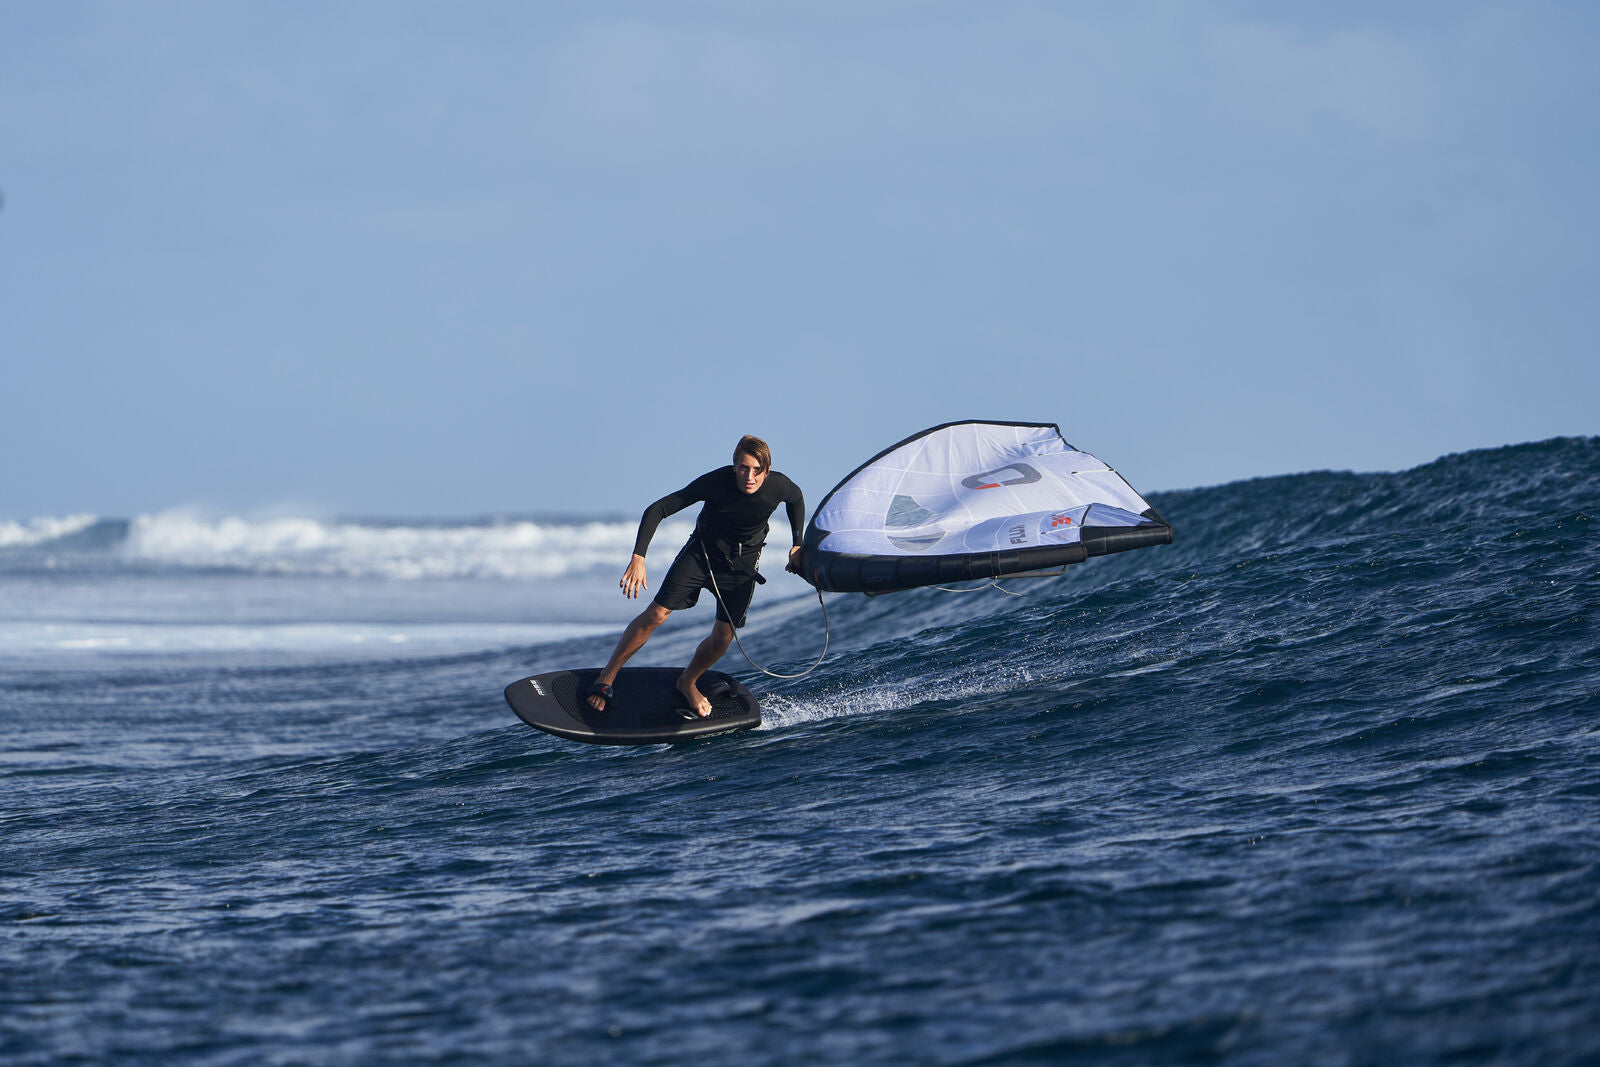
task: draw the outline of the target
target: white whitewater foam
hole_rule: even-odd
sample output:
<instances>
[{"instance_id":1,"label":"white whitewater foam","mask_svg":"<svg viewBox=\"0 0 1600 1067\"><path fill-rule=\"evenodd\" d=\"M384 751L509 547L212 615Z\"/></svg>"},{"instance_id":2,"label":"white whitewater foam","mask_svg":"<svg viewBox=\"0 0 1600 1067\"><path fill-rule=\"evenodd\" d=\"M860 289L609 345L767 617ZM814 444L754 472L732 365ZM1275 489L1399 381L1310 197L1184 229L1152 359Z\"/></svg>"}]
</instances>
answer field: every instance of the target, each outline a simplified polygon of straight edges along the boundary
<instances>
[{"instance_id":1,"label":"white whitewater foam","mask_svg":"<svg viewBox=\"0 0 1600 1067\"><path fill-rule=\"evenodd\" d=\"M98 521L98 515L81 514L63 518L41 517L20 522L9 520L0 520L0 548L18 548L44 543L82 531Z\"/></svg>"},{"instance_id":2,"label":"white whitewater foam","mask_svg":"<svg viewBox=\"0 0 1600 1067\"><path fill-rule=\"evenodd\" d=\"M395 658L478 652L536 646L544 643L610 632L615 626L576 623L542 624L453 623L447 624L408 622L378 623L311 622L183 625L125 622L111 623L80 621L42 624L0 620L0 663L12 657L31 663L57 655L77 657L95 653L134 656L206 654L354 658Z\"/></svg>"},{"instance_id":3,"label":"white whitewater foam","mask_svg":"<svg viewBox=\"0 0 1600 1067\"><path fill-rule=\"evenodd\" d=\"M130 560L186 568L224 568L267 574L402 579L472 578L477 579L548 579L604 567L620 570L626 565L638 526L633 522L544 523L529 521L456 525L383 525L289 517L258 519L202 516L184 511L137 517L131 524L121 552ZM656 545L681 543L693 528L686 522L665 523L656 535Z\"/></svg>"},{"instance_id":4,"label":"white whitewater foam","mask_svg":"<svg viewBox=\"0 0 1600 1067\"><path fill-rule=\"evenodd\" d=\"M925 703L956 701L1006 692L1033 681L1032 673L1023 666L979 673L968 669L953 677L926 676L885 685L846 683L826 683L818 692L801 695L775 694L761 698L763 721L761 729L779 729L836 718L906 710Z\"/></svg>"}]
</instances>

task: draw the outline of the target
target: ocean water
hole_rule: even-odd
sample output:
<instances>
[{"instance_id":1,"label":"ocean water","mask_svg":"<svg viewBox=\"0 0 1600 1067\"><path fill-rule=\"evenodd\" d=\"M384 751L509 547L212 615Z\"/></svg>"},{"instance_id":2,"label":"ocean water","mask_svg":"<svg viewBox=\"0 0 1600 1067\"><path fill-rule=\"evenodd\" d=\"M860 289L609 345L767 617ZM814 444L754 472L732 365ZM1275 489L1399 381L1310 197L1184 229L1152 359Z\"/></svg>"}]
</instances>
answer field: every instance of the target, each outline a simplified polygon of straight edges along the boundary
<instances>
[{"instance_id":1,"label":"ocean water","mask_svg":"<svg viewBox=\"0 0 1600 1067\"><path fill-rule=\"evenodd\" d=\"M5 1064L680 1063L1542 1064L1600 1063L1600 439L1562 439L1453 456L1404 473L1310 473L1151 496L1177 529L1177 544L1099 560L1002 592L829 596L832 648L820 669L799 680L766 679L734 652L720 664L762 695L762 729L678 746L617 749L567 743L526 728L502 702L504 684L537 671L599 664L633 605L615 593L632 523L518 518L432 523L162 514L119 520L82 516L0 520L0 1058ZM817 599L796 579L779 575L759 593L744 640L751 654L782 673L803 669L822 642ZM636 663L682 663L711 620L706 604L669 622Z\"/></svg>"}]
</instances>

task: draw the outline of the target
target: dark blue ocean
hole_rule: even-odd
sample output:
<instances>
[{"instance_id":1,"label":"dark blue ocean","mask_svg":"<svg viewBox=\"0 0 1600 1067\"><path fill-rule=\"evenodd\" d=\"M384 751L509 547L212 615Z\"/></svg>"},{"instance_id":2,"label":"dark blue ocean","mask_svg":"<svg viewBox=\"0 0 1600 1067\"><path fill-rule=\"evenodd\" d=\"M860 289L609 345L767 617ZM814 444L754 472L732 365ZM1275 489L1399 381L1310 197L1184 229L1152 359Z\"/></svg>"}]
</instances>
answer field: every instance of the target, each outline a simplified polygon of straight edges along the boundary
<instances>
[{"instance_id":1,"label":"dark blue ocean","mask_svg":"<svg viewBox=\"0 0 1600 1067\"><path fill-rule=\"evenodd\" d=\"M616 749L565 742L525 727L502 702L503 686L529 673L600 664L633 605L615 593L633 523L528 517L432 522L187 515L17 517L0 524L0 1053L5 1064L737 1063L744 1064L1600 1064L1600 437L1457 454L1405 473L1311 473L1149 496L1177 529L1176 544L1097 560L1003 592L830 596L831 649L816 673L789 682L764 678L734 652L720 665L761 694L763 728L678 746ZM817 599L795 579L777 576L758 596L744 643L775 671L802 670L822 643ZM682 663L711 620L707 605L675 616L635 664Z\"/></svg>"}]
</instances>

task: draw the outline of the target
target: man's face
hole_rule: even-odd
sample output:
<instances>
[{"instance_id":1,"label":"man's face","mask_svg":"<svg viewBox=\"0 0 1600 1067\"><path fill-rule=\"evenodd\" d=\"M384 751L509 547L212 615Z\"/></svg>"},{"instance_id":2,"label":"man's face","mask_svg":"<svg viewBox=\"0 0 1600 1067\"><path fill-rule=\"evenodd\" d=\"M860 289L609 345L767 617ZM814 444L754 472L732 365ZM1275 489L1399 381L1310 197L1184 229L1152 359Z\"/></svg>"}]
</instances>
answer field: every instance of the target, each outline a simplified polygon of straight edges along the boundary
<instances>
[{"instance_id":1,"label":"man's face","mask_svg":"<svg viewBox=\"0 0 1600 1067\"><path fill-rule=\"evenodd\" d=\"M761 467L759 461L753 456L741 453L735 456L733 468L737 487L745 494L753 494L762 487L768 472Z\"/></svg>"}]
</instances>

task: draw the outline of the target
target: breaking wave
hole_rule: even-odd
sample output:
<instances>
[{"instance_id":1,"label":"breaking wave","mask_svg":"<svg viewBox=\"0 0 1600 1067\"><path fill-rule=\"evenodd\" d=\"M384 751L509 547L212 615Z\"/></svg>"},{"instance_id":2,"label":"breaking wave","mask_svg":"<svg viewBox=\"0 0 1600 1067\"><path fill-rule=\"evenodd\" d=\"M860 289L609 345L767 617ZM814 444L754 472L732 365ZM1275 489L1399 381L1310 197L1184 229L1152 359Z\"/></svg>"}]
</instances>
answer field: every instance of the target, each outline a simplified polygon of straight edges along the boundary
<instances>
[{"instance_id":1,"label":"breaking wave","mask_svg":"<svg viewBox=\"0 0 1600 1067\"><path fill-rule=\"evenodd\" d=\"M0 520L0 550L26 548L59 540L76 534L94 525L98 520L97 516L85 514L60 518L45 517L29 519L24 521Z\"/></svg>"},{"instance_id":2,"label":"breaking wave","mask_svg":"<svg viewBox=\"0 0 1600 1067\"><path fill-rule=\"evenodd\" d=\"M455 524L328 520L306 517L245 518L174 511L121 520L83 516L0 522L0 571L155 570L229 571L269 575L398 579L547 579L618 566L626 559L638 526L635 521L543 521L528 519L499 519ZM663 544L687 538L690 523L665 523L658 537Z\"/></svg>"}]
</instances>

